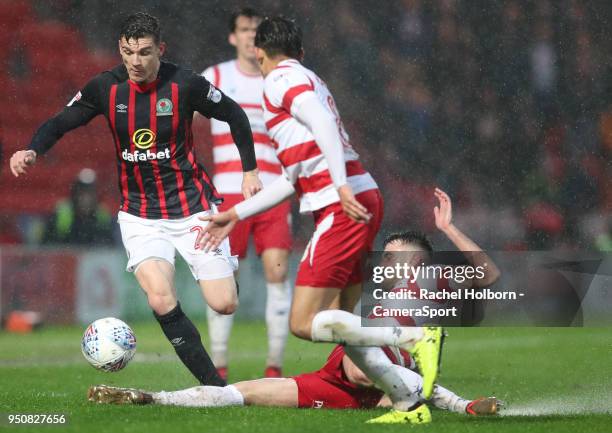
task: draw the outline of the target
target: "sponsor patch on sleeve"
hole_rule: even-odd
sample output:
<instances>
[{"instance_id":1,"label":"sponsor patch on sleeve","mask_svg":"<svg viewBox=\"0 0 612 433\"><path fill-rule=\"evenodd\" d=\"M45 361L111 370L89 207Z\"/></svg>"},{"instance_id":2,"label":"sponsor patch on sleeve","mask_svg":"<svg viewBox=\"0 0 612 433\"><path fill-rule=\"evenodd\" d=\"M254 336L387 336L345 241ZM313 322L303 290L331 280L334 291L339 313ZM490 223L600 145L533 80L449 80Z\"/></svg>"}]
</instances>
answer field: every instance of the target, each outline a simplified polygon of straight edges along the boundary
<instances>
[{"instance_id":1,"label":"sponsor patch on sleeve","mask_svg":"<svg viewBox=\"0 0 612 433\"><path fill-rule=\"evenodd\" d=\"M212 102L214 103L218 103L220 102L222 98L222 94L221 93L216 87L211 84L210 85L209 90L207 95L206 98Z\"/></svg>"},{"instance_id":2,"label":"sponsor patch on sleeve","mask_svg":"<svg viewBox=\"0 0 612 433\"><path fill-rule=\"evenodd\" d=\"M68 102L67 106L69 107L73 105L73 104L81 99L82 95L80 91Z\"/></svg>"}]
</instances>

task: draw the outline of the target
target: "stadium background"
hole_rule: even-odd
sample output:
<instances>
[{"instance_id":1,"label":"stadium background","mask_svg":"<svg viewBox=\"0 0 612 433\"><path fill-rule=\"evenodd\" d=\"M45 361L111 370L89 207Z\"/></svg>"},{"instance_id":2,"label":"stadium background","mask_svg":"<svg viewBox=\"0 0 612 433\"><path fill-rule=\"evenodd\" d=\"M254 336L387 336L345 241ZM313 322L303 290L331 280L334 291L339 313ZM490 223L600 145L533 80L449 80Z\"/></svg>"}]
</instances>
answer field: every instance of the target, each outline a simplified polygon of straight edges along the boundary
<instances>
[{"instance_id":1,"label":"stadium background","mask_svg":"<svg viewBox=\"0 0 612 433\"><path fill-rule=\"evenodd\" d=\"M316 70L327 82L335 96L351 140L380 185L387 203L383 232L410 227L430 232L438 248L449 246L434 230L432 187L441 186L454 198L456 223L485 248L500 250L612 250L612 190L609 186L612 175L612 86L611 39L607 37L612 5L605 1L435 1L406 0L387 2L361 1L253 1L248 3L269 14L281 13L297 18L305 33L306 65ZM42 245L45 222L83 167L96 169L102 202L114 212L118 205L114 149L103 118L67 135L25 177L13 178L8 169L8 159L14 151L26 147L34 130L73 96L96 73L117 63L116 36L119 22L129 11L146 10L160 17L169 48L167 58L197 71L234 56L226 38L228 13L245 2L57 0L53 1L0 0L0 82L4 84L0 109L0 138L3 156L0 171L0 317L15 308L42 311L50 322L86 321L109 313L132 319L151 316L132 276L123 273L124 255L119 242L114 249ZM255 260L244 263L242 277L254 288L242 290L242 316L257 316L263 310L263 282ZM202 301L184 266L179 266L179 290L194 314L203 314ZM295 216L296 258L311 229L310 218ZM200 157L210 167L210 152L205 124L199 122L195 131Z\"/></svg>"}]
</instances>

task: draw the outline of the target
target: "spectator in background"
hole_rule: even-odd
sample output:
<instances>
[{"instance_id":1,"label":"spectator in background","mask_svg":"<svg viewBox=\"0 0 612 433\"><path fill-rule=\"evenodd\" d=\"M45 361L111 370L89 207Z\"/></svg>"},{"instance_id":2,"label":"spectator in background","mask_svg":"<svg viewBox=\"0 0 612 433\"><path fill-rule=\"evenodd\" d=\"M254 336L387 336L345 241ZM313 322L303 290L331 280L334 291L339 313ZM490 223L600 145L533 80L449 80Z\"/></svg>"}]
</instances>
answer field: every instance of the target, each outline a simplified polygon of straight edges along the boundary
<instances>
[{"instance_id":1,"label":"spectator in background","mask_svg":"<svg viewBox=\"0 0 612 433\"><path fill-rule=\"evenodd\" d=\"M0 245L16 245L21 243L22 241L17 225L15 216L6 214L0 214Z\"/></svg>"},{"instance_id":2,"label":"spectator in background","mask_svg":"<svg viewBox=\"0 0 612 433\"><path fill-rule=\"evenodd\" d=\"M71 185L70 198L58 202L55 212L49 220L46 227L44 238L44 243L51 244L67 244L80 246L85 245L111 245L113 240L113 222L110 212L102 205L98 201L96 179L96 173L91 169L85 167L79 174L75 182Z\"/></svg>"},{"instance_id":3,"label":"spectator in background","mask_svg":"<svg viewBox=\"0 0 612 433\"><path fill-rule=\"evenodd\" d=\"M5 214L0 214L0 244L17 244L21 243L21 238L18 232L17 227L16 221L14 216ZM2 126L0 123L0 162L3 162L3 154L2 130ZM2 172L2 167L4 163L0 164L0 176Z\"/></svg>"},{"instance_id":4,"label":"spectator in background","mask_svg":"<svg viewBox=\"0 0 612 433\"><path fill-rule=\"evenodd\" d=\"M355 148L361 154L383 190L400 191L409 183L412 189L425 190L438 182L455 195L470 198L457 202L465 216L468 207L482 217L472 231L478 240L496 224L494 212L502 209L515 217L518 245L528 240L521 234L530 232L525 215L532 203L544 200L566 217L566 206L571 206L575 215L564 222L567 227L596 215L598 221L606 221L612 209L612 163L612 62L609 24L612 20L612 2L589 2L582 0L431 1L419 0L399 0L392 2L338 2L254 0L252 5L282 13L289 7L312 37L306 44L308 65L321 72L332 89ZM190 8L173 9L170 3L135 0L109 10L106 0L72 1L69 17L64 0L57 2L37 2L37 10L47 10L52 17L69 20L86 31L90 42L101 48L105 39L100 37L122 20L127 8L151 8L168 19L173 32L167 35L173 50L169 54L174 60L202 67L201 60L219 61L226 56L223 27L227 10L241 5L237 0L224 0L222 8L208 8L205 2L193 2ZM216 35L215 43L205 44L187 35L200 25L204 15L209 34ZM593 234L580 228L577 239L583 247L593 246ZM13 109L13 102L22 100L19 92L13 92L4 108ZM589 201L588 209L572 206L575 193L580 201ZM300 219L295 219L295 233L302 233ZM428 230L424 222L414 220L420 230ZM586 192L573 182L575 178L588 188ZM104 20L96 20L102 10L109 16ZM425 211L414 211L415 218Z\"/></svg>"},{"instance_id":5,"label":"spectator in background","mask_svg":"<svg viewBox=\"0 0 612 433\"><path fill-rule=\"evenodd\" d=\"M422 59L428 57L430 53L431 30L431 25L426 14L421 0L402 0L401 6L395 15L398 30L397 33L399 45L398 50L403 56L409 59Z\"/></svg>"},{"instance_id":6,"label":"spectator in background","mask_svg":"<svg viewBox=\"0 0 612 433\"><path fill-rule=\"evenodd\" d=\"M595 246L598 251L605 252L612 252L612 218L610 218L605 229L600 232L595 238Z\"/></svg>"},{"instance_id":7,"label":"spectator in background","mask_svg":"<svg viewBox=\"0 0 612 433\"><path fill-rule=\"evenodd\" d=\"M529 55L531 82L531 88L534 93L537 110L541 115L544 125L549 125L553 123L558 116L555 104L556 104L558 71L558 57L553 39L554 35L553 28L550 22L541 19L534 27L534 36L531 44L529 48Z\"/></svg>"}]
</instances>

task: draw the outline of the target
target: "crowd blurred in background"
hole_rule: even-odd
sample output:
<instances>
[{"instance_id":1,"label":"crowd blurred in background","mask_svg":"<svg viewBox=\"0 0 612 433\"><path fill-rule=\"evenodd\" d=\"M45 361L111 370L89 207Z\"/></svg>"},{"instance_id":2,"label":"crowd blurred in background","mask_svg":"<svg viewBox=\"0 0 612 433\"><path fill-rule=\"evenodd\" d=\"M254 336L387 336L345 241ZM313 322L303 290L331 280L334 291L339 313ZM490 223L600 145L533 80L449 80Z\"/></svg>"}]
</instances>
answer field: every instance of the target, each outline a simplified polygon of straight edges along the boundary
<instances>
[{"instance_id":1,"label":"crowd blurred in background","mask_svg":"<svg viewBox=\"0 0 612 433\"><path fill-rule=\"evenodd\" d=\"M356 0L249 1L248 5L267 13L294 17L305 31L305 65L315 70L330 86L353 144L382 189L386 204L384 230L414 228L433 233L434 185L445 189L455 201L455 222L486 248L510 250L539 249L612 250L612 55L612 40L608 31L612 18L612 3L604 1L552 0L513 1L475 0L394 0L390 1ZM8 172L8 158L15 149L24 148L38 123L60 109L93 74L91 67L120 61L115 55L118 24L127 13L143 9L161 18L164 38L168 44L168 59L199 71L234 55L227 41L229 12L247 3L235 1L132 1L104 0L0 1L0 7L19 4L30 9L31 19L63 26L71 31L70 51L19 36L19 28L13 31L13 47L1 58L15 94L5 95L0 121L5 146L0 179L0 243L43 243L58 207L47 204L25 206L3 196L27 193L32 188L27 179L13 180ZM51 99L46 84L29 91L40 115L15 132L14 107L41 67L22 53L53 50L48 58L54 71L69 61L75 79L55 89ZM95 141L95 150L107 156L108 164L96 166L101 199L110 207L118 206L112 138L101 122L79 140ZM65 137L49 154L56 171L65 166L73 170L62 186L54 186L54 202L69 196L77 172L89 162L81 154L55 151L70 145ZM195 130L201 159L210 162L210 149L204 124ZM5 15L0 24L4 28L17 25ZM441 236L432 236L441 249L446 246ZM310 232L296 224L296 236ZM78 62L72 58L76 49L81 51ZM90 163L98 165L101 155Z\"/></svg>"}]
</instances>

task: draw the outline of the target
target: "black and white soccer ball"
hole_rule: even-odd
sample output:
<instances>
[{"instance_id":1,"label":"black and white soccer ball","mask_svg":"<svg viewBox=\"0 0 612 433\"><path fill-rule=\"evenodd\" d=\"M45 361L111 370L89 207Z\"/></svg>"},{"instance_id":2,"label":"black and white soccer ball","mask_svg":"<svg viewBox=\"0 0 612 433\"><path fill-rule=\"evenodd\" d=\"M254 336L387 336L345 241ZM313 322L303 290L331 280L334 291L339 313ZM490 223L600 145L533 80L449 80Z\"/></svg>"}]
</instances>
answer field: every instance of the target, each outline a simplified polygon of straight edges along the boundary
<instances>
[{"instance_id":1,"label":"black and white soccer ball","mask_svg":"<svg viewBox=\"0 0 612 433\"><path fill-rule=\"evenodd\" d=\"M136 338L132 329L124 322L115 318L109 317L101 319L95 321L88 326L83 335L81 345L82 353L90 364L97 369L108 372L114 372L123 369L133 357L136 351Z\"/></svg>"}]
</instances>

